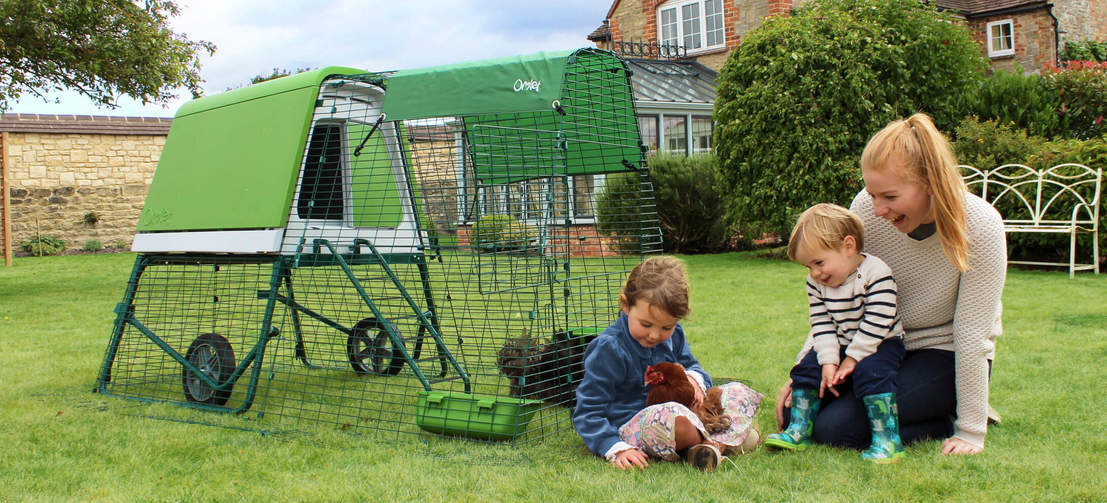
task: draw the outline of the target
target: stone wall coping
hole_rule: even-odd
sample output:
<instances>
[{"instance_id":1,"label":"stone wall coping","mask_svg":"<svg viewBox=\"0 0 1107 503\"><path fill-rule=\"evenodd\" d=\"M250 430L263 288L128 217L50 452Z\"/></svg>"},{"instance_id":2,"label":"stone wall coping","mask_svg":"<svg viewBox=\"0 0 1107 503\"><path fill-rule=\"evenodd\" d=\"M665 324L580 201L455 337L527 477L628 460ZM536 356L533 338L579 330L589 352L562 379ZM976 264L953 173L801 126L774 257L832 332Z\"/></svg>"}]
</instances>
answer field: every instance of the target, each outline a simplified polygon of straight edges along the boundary
<instances>
[{"instance_id":1,"label":"stone wall coping","mask_svg":"<svg viewBox=\"0 0 1107 503\"><path fill-rule=\"evenodd\" d=\"M0 116L0 131L14 133L80 134L129 135L144 135L167 136L172 120L168 117L144 117L46 114L6 113Z\"/></svg>"}]
</instances>

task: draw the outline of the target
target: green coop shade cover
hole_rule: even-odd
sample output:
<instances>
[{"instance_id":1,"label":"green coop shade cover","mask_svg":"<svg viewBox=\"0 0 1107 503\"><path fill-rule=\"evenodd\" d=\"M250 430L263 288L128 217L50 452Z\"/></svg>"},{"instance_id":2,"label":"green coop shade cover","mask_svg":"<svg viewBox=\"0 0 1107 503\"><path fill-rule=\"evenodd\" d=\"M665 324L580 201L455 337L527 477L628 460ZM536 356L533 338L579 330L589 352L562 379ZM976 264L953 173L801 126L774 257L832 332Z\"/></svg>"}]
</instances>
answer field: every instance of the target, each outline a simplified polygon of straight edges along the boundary
<instances>
[{"instance_id":1,"label":"green coop shade cover","mask_svg":"<svg viewBox=\"0 0 1107 503\"><path fill-rule=\"evenodd\" d=\"M502 183L552 175L583 175L613 172L639 168L645 159L636 122L628 74L622 61L610 52L593 49L579 49L487 60L398 72L388 77L384 111L388 120L402 120L453 117L463 120L473 158L475 177L483 183Z\"/></svg>"},{"instance_id":2,"label":"green coop shade cover","mask_svg":"<svg viewBox=\"0 0 1107 503\"><path fill-rule=\"evenodd\" d=\"M573 50L493 59L419 69L398 71L389 77L384 112L389 120L401 120L477 114L538 111L551 109L551 103L560 97L562 80L568 58Z\"/></svg>"}]
</instances>

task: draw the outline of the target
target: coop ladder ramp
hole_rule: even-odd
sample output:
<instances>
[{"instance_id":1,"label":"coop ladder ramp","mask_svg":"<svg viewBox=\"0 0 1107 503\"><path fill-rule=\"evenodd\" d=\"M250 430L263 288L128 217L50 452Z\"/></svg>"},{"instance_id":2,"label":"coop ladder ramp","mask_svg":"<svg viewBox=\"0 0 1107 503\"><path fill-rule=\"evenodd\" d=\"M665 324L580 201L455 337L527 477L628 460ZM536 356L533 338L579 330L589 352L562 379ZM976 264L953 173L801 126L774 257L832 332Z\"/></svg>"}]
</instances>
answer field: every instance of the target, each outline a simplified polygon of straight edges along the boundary
<instances>
[{"instance_id":1,"label":"coop ladder ramp","mask_svg":"<svg viewBox=\"0 0 1107 503\"><path fill-rule=\"evenodd\" d=\"M444 356L457 373L458 378L448 378L431 381L427 378L420 368L417 361L407 350L392 329L387 331L395 346L402 353L405 360L426 390L431 391L431 384L448 380L463 379L466 394L471 392L471 383L468 374L448 349L439 332L429 318L426 312L420 309L401 281L388 264L387 260L370 241L358 238L353 242L354 246L361 245L368 247L376 261L382 268L425 330L434 340L440 355ZM378 319L385 319L363 287L351 268L332 243L325 239L315 239L312 245L316 247L325 246L343 270L364 302Z\"/></svg>"}]
</instances>

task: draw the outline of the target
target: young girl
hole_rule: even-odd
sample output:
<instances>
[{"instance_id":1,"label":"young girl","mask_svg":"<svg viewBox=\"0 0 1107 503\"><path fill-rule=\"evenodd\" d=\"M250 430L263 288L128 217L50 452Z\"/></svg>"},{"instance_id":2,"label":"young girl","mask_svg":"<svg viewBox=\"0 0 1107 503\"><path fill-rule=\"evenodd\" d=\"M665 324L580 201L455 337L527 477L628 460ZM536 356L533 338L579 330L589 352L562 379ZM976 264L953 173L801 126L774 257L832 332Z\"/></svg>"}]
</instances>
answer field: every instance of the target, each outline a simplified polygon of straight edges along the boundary
<instances>
[{"instance_id":1,"label":"young girl","mask_svg":"<svg viewBox=\"0 0 1107 503\"><path fill-rule=\"evenodd\" d=\"M744 453L756 447L760 436L752 427L752 419L760 404L761 394L740 383L723 384L723 410L731 420L730 429L710 435L694 412L681 404L670 402L645 407L647 391L644 381L646 366L662 362L676 362L684 366L696 392L696 403L703 401L704 391L712 385L711 379L692 354L679 321L689 313L689 286L682 263L671 257L653 257L637 265L631 272L620 295L621 312L617 320L588 345L585 355L585 374L577 390L577 404L573 417L574 426L589 449L621 469L647 467L649 456L673 462L684 458L700 470L709 471L718 466L724 454Z\"/></svg>"},{"instance_id":2,"label":"young girl","mask_svg":"<svg viewBox=\"0 0 1107 503\"><path fill-rule=\"evenodd\" d=\"M897 312L897 287L890 268L880 259L863 252L864 230L861 220L847 209L834 204L818 204L805 211L799 218L791 234L788 250L789 257L810 269L806 287L810 309L810 333L791 373L791 422L785 431L767 436L766 446L779 449L802 450L811 445L814 422L825 391L838 395L836 387L850 377L853 392L864 403L871 429L870 447L862 455L863 459L879 463L897 462L905 453L899 436L895 380L904 355L903 332Z\"/></svg>"}]
</instances>

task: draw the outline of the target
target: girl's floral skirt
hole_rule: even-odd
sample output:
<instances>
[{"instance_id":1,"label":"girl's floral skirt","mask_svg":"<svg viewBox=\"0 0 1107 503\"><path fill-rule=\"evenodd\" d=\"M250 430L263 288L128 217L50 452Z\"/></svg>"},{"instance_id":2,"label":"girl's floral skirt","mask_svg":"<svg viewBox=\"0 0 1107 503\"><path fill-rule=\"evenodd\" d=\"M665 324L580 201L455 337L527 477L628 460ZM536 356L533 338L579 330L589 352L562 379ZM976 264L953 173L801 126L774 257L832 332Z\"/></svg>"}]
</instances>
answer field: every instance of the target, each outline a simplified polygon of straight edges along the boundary
<instances>
[{"instance_id":1,"label":"girl's floral skirt","mask_svg":"<svg viewBox=\"0 0 1107 503\"><path fill-rule=\"evenodd\" d=\"M670 461L679 461L681 456L676 452L675 433L675 421L677 417L684 417L700 430L702 435L726 446L740 447L752 427L753 419L762 401L762 394L739 382L731 382L720 386L723 390L721 401L724 412L731 420L730 429L710 435L696 414L686 407L676 402L667 402L646 407L618 429L621 440L640 449L648 455Z\"/></svg>"}]
</instances>

